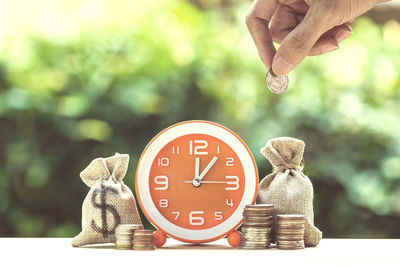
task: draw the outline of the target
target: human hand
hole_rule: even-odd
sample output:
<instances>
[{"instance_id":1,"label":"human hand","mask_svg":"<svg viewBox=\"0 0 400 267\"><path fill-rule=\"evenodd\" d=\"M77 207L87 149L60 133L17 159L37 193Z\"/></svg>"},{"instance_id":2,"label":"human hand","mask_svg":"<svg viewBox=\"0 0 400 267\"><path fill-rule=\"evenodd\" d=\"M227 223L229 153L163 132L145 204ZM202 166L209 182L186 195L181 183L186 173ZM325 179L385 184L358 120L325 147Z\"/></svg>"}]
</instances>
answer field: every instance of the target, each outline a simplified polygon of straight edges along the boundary
<instances>
[{"instance_id":1,"label":"human hand","mask_svg":"<svg viewBox=\"0 0 400 267\"><path fill-rule=\"evenodd\" d=\"M318 55L335 50L339 47L339 42L349 37L352 33L351 25L354 19L368 11L378 3L387 1L389 0L255 0L250 8L246 18L246 23L256 45L260 58L268 70L272 67L273 72L278 75L286 75L308 55L311 56ZM273 41L280 44L278 51L274 48Z\"/></svg>"}]
</instances>

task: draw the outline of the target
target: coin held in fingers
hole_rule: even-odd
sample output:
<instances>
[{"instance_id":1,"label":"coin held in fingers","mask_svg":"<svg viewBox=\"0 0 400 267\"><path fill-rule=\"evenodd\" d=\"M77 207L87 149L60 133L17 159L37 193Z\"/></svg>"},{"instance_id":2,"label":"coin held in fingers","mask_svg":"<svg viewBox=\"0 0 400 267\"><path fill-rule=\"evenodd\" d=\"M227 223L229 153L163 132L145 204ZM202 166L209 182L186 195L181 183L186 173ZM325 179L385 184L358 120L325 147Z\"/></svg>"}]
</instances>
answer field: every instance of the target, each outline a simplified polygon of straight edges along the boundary
<instances>
[{"instance_id":1,"label":"coin held in fingers","mask_svg":"<svg viewBox=\"0 0 400 267\"><path fill-rule=\"evenodd\" d=\"M271 68L267 73L266 76L266 82L268 87L270 91L276 94L280 94L286 91L289 81L288 76L279 76L274 74Z\"/></svg>"}]
</instances>

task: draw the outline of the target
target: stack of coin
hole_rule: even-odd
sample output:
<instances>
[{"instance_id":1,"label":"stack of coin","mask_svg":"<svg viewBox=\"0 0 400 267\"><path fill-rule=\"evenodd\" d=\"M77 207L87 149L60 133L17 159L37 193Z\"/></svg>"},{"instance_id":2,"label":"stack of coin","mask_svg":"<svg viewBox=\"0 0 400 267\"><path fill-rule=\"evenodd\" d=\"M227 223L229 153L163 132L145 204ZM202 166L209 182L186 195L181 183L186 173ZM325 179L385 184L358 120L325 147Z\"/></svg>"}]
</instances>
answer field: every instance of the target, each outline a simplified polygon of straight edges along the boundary
<instances>
[{"instance_id":1,"label":"stack of coin","mask_svg":"<svg viewBox=\"0 0 400 267\"><path fill-rule=\"evenodd\" d=\"M138 224L119 224L115 230L115 238L116 242L115 243L115 247L118 249L132 249L133 245L132 239L133 235L136 230L143 229L143 226Z\"/></svg>"},{"instance_id":2,"label":"stack of coin","mask_svg":"<svg viewBox=\"0 0 400 267\"><path fill-rule=\"evenodd\" d=\"M272 227L273 219L272 213L273 209L273 205L265 204L261 205L246 205L243 212L244 220L242 228L240 248L245 249L264 249L269 247L270 241L270 235Z\"/></svg>"},{"instance_id":3,"label":"stack of coin","mask_svg":"<svg viewBox=\"0 0 400 267\"><path fill-rule=\"evenodd\" d=\"M278 249L303 249L305 246L304 242L305 220L305 216L301 215L293 214L288 214L284 215L277 215L276 234L276 244Z\"/></svg>"},{"instance_id":4,"label":"stack of coin","mask_svg":"<svg viewBox=\"0 0 400 267\"><path fill-rule=\"evenodd\" d=\"M155 250L153 236L153 231L151 230L137 230L134 232L133 245L134 250Z\"/></svg>"}]
</instances>

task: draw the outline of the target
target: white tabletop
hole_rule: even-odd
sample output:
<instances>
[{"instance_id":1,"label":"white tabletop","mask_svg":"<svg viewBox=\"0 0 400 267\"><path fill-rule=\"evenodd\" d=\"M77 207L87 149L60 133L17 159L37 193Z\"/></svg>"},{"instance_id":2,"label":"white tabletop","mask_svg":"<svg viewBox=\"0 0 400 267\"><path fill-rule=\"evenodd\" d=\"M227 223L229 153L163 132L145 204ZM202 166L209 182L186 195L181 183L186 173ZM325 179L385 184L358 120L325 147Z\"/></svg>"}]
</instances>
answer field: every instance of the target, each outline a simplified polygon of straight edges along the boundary
<instances>
[{"instance_id":1,"label":"white tabletop","mask_svg":"<svg viewBox=\"0 0 400 267\"><path fill-rule=\"evenodd\" d=\"M143 266L201 266L205 267L218 266L224 267L237 266L247 266L252 265L262 267L273 266L317 266L321 267L330 266L400 266L400 239L323 239L317 248L310 248L289 251L272 248L264 250L246 250L229 247L225 238L212 243L198 245L186 244L168 238L166 245L162 248L151 251L115 250L113 244L98 245L94 247L72 248L70 238L0 238L0 266L58 266L111 266L115 267L122 266L136 267Z\"/></svg>"}]
</instances>

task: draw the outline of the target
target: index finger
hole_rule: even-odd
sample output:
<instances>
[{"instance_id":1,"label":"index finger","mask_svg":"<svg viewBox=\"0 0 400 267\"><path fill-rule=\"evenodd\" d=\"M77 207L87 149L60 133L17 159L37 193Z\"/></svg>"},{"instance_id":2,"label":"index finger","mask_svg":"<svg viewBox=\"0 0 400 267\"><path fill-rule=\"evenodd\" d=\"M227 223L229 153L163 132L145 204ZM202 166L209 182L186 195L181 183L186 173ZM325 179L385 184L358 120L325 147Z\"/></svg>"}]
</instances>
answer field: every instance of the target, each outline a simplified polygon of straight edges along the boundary
<instances>
[{"instance_id":1,"label":"index finger","mask_svg":"<svg viewBox=\"0 0 400 267\"><path fill-rule=\"evenodd\" d=\"M260 57L265 66L269 69L271 68L273 59L276 52L275 48L272 41L268 26L271 19L278 5L278 0L255 0L250 8L247 16L246 17L246 24L251 35L254 41L258 51Z\"/></svg>"}]
</instances>

